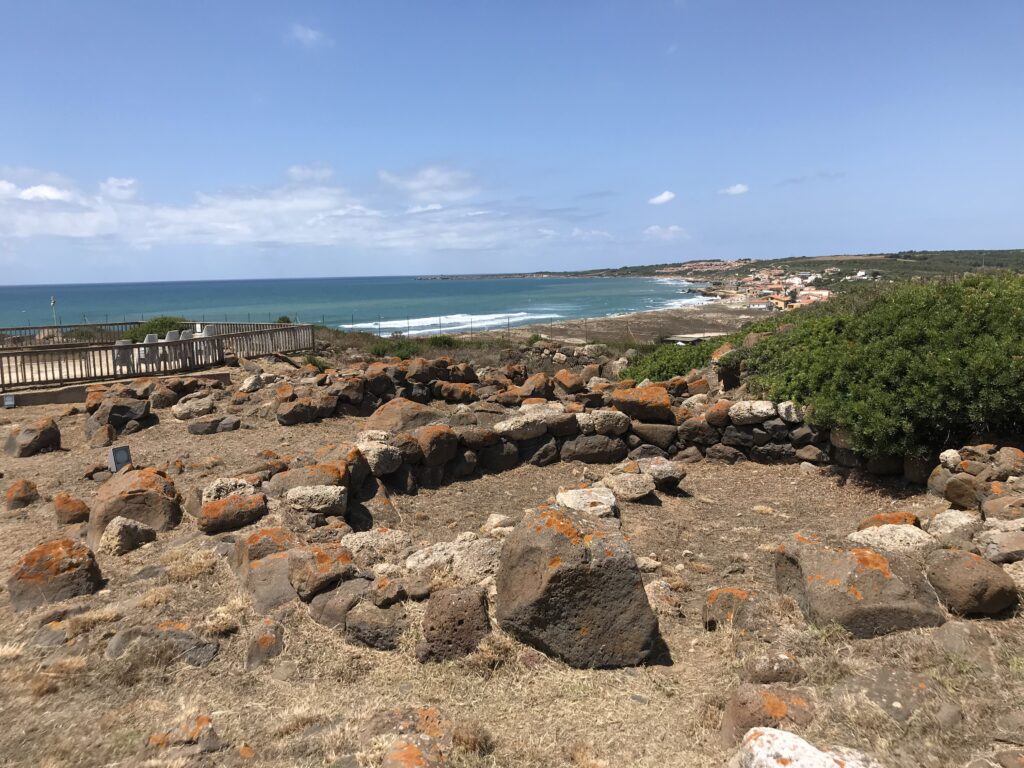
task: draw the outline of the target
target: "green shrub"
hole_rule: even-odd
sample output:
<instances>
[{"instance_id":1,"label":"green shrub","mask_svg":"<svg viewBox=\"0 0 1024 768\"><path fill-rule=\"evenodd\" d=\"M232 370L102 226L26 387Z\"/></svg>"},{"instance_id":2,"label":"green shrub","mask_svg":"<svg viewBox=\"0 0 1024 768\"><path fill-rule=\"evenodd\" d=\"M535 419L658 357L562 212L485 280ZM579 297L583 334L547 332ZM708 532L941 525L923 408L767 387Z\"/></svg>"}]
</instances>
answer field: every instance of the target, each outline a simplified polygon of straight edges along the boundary
<instances>
[{"instance_id":1,"label":"green shrub","mask_svg":"<svg viewBox=\"0 0 1024 768\"><path fill-rule=\"evenodd\" d=\"M531 346L535 343L544 339L543 335L536 333L529 336L525 342L527 346Z\"/></svg>"},{"instance_id":2,"label":"green shrub","mask_svg":"<svg viewBox=\"0 0 1024 768\"><path fill-rule=\"evenodd\" d=\"M191 323L183 318L174 316L158 316L142 323L129 331L127 337L135 342L142 342L148 334L155 334L160 338L165 337L167 332L173 330L181 330L190 327Z\"/></svg>"},{"instance_id":3,"label":"green shrub","mask_svg":"<svg viewBox=\"0 0 1024 768\"><path fill-rule=\"evenodd\" d=\"M407 359L419 355L419 346L415 341L404 338L382 338L370 344L368 351L371 355L379 357L398 357L402 359Z\"/></svg>"},{"instance_id":4,"label":"green shrub","mask_svg":"<svg viewBox=\"0 0 1024 768\"><path fill-rule=\"evenodd\" d=\"M455 336L441 334L441 335L432 336L427 339L427 345L434 348L449 349L454 349L460 346L460 342Z\"/></svg>"},{"instance_id":5,"label":"green shrub","mask_svg":"<svg viewBox=\"0 0 1024 768\"><path fill-rule=\"evenodd\" d=\"M291 318L287 315L283 315L278 317L275 323L280 324L291 324L292 322Z\"/></svg>"},{"instance_id":6,"label":"green shrub","mask_svg":"<svg viewBox=\"0 0 1024 768\"><path fill-rule=\"evenodd\" d=\"M313 354L307 354L304 359L304 362L317 368L321 372L322 372L331 367L330 363L320 356Z\"/></svg>"}]
</instances>

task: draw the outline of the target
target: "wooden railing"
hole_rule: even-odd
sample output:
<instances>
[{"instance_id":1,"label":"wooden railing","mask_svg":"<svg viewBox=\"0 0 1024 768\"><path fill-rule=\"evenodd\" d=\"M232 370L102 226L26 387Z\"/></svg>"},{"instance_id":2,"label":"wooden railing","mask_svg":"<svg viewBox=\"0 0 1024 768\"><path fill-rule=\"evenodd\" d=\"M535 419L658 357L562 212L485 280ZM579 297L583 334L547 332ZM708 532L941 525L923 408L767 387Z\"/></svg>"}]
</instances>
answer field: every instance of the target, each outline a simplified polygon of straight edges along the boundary
<instances>
[{"instance_id":1,"label":"wooden railing","mask_svg":"<svg viewBox=\"0 0 1024 768\"><path fill-rule=\"evenodd\" d=\"M286 353L314 349L313 327L309 325L271 325L271 327L177 341L133 344L123 343L9 350L0 350L0 391L26 387L88 382L101 380L187 372L223 365L229 351L240 357L258 357L277 352Z\"/></svg>"}]
</instances>

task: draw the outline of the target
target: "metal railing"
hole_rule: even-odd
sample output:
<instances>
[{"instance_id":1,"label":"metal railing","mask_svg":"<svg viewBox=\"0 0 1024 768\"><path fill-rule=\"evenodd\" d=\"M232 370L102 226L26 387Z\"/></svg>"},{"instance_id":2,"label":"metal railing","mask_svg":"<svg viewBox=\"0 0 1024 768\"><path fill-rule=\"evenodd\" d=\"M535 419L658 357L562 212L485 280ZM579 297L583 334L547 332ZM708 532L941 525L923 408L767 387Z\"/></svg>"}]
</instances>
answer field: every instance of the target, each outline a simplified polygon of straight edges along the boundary
<instances>
[{"instance_id":1,"label":"metal railing","mask_svg":"<svg viewBox=\"0 0 1024 768\"><path fill-rule=\"evenodd\" d=\"M13 350L0 350L0 391L35 386L54 385L187 372L223 365L229 351L240 357L257 357L275 353L296 352L314 348L314 328L310 325L255 324L259 328L209 336L211 323L205 330L208 335L182 340L132 344L124 341L105 344L20 348ZM235 327L248 324L226 324Z\"/></svg>"},{"instance_id":2,"label":"metal railing","mask_svg":"<svg viewBox=\"0 0 1024 768\"><path fill-rule=\"evenodd\" d=\"M27 348L61 346L86 346L112 343L129 335L141 322L129 321L114 323L85 323L73 325L38 326L28 326L0 328L0 348Z\"/></svg>"}]
</instances>

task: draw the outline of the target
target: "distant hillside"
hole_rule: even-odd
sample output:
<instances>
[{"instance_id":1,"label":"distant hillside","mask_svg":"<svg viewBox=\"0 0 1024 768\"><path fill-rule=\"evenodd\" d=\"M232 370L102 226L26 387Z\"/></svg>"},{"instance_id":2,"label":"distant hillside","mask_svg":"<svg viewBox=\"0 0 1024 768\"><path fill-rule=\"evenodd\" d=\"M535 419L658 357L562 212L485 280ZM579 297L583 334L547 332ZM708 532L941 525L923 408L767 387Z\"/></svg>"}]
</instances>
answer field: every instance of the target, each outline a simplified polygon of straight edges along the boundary
<instances>
[{"instance_id":1,"label":"distant hillside","mask_svg":"<svg viewBox=\"0 0 1024 768\"><path fill-rule=\"evenodd\" d=\"M845 272L854 272L859 270L880 271L883 277L897 278L928 277L992 270L1024 271L1024 249L1007 250L911 251L892 253L810 256L763 260L744 259L735 261L707 260L593 270L566 274L596 276L653 276L675 274L703 276L707 279L731 278L766 269L777 268L787 271L819 271L832 267L838 268Z\"/></svg>"},{"instance_id":2,"label":"distant hillside","mask_svg":"<svg viewBox=\"0 0 1024 768\"><path fill-rule=\"evenodd\" d=\"M892 253L809 256L759 260L749 259L728 260L714 259L575 271L548 271L542 272L423 276L420 280L452 280L490 278L570 277L681 277L710 282L729 280L768 269L779 269L789 272L809 271L818 272L831 268L839 269L840 274L819 284L828 284L860 270L876 273L883 279L898 279L923 278L1001 270L1024 271L1024 249L1000 250L907 251Z\"/></svg>"}]
</instances>

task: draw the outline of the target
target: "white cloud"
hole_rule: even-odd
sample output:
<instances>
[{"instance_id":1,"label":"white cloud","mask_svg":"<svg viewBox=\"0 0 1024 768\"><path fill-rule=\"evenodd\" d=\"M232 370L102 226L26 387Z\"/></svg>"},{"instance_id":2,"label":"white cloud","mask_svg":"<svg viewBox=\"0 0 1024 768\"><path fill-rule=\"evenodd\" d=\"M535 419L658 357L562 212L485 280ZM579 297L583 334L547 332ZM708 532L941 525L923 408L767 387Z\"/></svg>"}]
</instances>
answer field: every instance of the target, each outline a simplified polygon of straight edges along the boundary
<instances>
[{"instance_id":1,"label":"white cloud","mask_svg":"<svg viewBox=\"0 0 1024 768\"><path fill-rule=\"evenodd\" d=\"M747 193L750 189L748 185L742 183L738 183L719 190L719 194L736 196L734 195L741 195Z\"/></svg>"},{"instance_id":2,"label":"white cloud","mask_svg":"<svg viewBox=\"0 0 1024 768\"><path fill-rule=\"evenodd\" d=\"M427 203L458 202L475 196L480 191L473 183L470 175L464 171L437 166L430 166L420 170L410 176L400 176L387 171L381 171L379 175L381 180L390 186L408 195L418 202Z\"/></svg>"},{"instance_id":3,"label":"white cloud","mask_svg":"<svg viewBox=\"0 0 1024 768\"><path fill-rule=\"evenodd\" d=\"M666 190L661 193L652 197L647 202L652 205L661 205L670 202L675 198L675 194L672 191Z\"/></svg>"},{"instance_id":4,"label":"white cloud","mask_svg":"<svg viewBox=\"0 0 1024 768\"><path fill-rule=\"evenodd\" d=\"M333 175L333 169L327 166L319 166L293 165L289 167L287 172L290 179L296 182L323 182L329 180Z\"/></svg>"},{"instance_id":5,"label":"white cloud","mask_svg":"<svg viewBox=\"0 0 1024 768\"><path fill-rule=\"evenodd\" d=\"M644 238L648 240L665 242L683 239L689 239L689 236L685 229L677 225L671 225L665 226L657 225L653 225L646 228L643 232Z\"/></svg>"},{"instance_id":6,"label":"white cloud","mask_svg":"<svg viewBox=\"0 0 1024 768\"><path fill-rule=\"evenodd\" d=\"M110 177L100 184L100 192L102 196L112 199L124 201L133 199L137 193L137 181L132 178L126 178Z\"/></svg>"},{"instance_id":7,"label":"white cloud","mask_svg":"<svg viewBox=\"0 0 1024 768\"><path fill-rule=\"evenodd\" d=\"M338 184L325 179L323 173L289 173L286 181L271 187L196 194L190 204L145 203L126 193L135 189L135 180L107 180L100 189L111 194L84 195L74 192L74 183L66 189L43 185L24 187L0 176L0 248L11 241L47 237L117 241L140 248L174 245L223 246L343 246L372 251L401 249L418 252L444 250L479 251L541 241L547 234L571 225L574 213L531 208L519 202L489 201L486 208L461 204L457 201L477 191L469 186L469 175L458 170L433 168L390 180L400 190L382 204L371 203ZM416 198L439 196L447 202L420 202Z\"/></svg>"},{"instance_id":8,"label":"white cloud","mask_svg":"<svg viewBox=\"0 0 1024 768\"><path fill-rule=\"evenodd\" d=\"M293 23L289 29L288 38L292 41L306 48L325 47L333 46L333 40L327 37L320 31L298 23Z\"/></svg>"},{"instance_id":9,"label":"white cloud","mask_svg":"<svg viewBox=\"0 0 1024 768\"><path fill-rule=\"evenodd\" d=\"M40 184L23 189L17 195L19 199L27 201L57 201L62 202L71 200L72 196L71 192L67 190L44 184Z\"/></svg>"}]
</instances>

